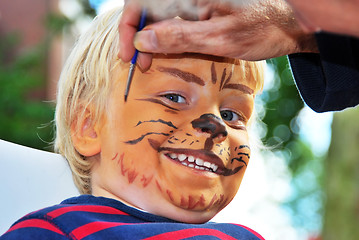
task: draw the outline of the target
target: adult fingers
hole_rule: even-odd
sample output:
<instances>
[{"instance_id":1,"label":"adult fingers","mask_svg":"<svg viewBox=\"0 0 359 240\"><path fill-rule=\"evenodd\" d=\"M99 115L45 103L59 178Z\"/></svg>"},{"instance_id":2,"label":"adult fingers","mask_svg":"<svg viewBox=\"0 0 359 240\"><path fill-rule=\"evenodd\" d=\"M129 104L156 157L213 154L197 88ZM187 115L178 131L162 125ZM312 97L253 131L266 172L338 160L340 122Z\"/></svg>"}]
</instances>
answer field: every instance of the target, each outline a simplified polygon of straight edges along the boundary
<instances>
[{"instance_id":1,"label":"adult fingers","mask_svg":"<svg viewBox=\"0 0 359 240\"><path fill-rule=\"evenodd\" d=\"M152 63L152 57L153 57L152 53L146 53L140 52L138 56L137 61L138 66L142 72L143 72L147 71L150 67Z\"/></svg>"},{"instance_id":2,"label":"adult fingers","mask_svg":"<svg viewBox=\"0 0 359 240\"><path fill-rule=\"evenodd\" d=\"M141 7L136 3L132 1L128 1L124 7L121 20L119 24L119 33L120 51L117 55L125 62L130 61L133 56L135 52L135 48L133 44L134 35L136 34L138 25L140 20L141 11Z\"/></svg>"},{"instance_id":3,"label":"adult fingers","mask_svg":"<svg viewBox=\"0 0 359 240\"><path fill-rule=\"evenodd\" d=\"M179 19L173 19L160 22L147 26L143 31L139 32L135 35L135 47L141 51L145 52L160 53L174 53L193 52L216 55L230 56L228 43L229 44L233 45L234 41L225 37L228 36L233 35L233 30L227 24L231 25L231 20L218 18L204 21L186 21Z\"/></svg>"}]
</instances>

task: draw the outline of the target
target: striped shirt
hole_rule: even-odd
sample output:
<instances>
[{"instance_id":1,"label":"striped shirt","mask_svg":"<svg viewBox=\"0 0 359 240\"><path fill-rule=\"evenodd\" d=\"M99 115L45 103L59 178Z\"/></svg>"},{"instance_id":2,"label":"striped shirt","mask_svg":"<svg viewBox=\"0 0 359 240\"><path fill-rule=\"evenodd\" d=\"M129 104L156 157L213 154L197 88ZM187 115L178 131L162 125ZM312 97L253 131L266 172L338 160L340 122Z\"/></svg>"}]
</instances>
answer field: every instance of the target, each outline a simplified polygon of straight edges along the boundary
<instances>
[{"instance_id":1,"label":"striped shirt","mask_svg":"<svg viewBox=\"0 0 359 240\"><path fill-rule=\"evenodd\" d=\"M82 196L71 198L64 201L60 204L31 213L18 220L5 234L0 237L0 240L20 239L24 240L31 239L49 239L53 240L72 239L77 240L104 239L108 240L115 239L128 239L133 240L140 239L153 240L182 239L200 239L205 240L216 239L233 240L231 239L252 240L264 240L259 234L244 226L236 224L218 223L191 224L178 222L162 217L141 211L123 204L116 200L88 195L82 195Z\"/></svg>"}]
</instances>

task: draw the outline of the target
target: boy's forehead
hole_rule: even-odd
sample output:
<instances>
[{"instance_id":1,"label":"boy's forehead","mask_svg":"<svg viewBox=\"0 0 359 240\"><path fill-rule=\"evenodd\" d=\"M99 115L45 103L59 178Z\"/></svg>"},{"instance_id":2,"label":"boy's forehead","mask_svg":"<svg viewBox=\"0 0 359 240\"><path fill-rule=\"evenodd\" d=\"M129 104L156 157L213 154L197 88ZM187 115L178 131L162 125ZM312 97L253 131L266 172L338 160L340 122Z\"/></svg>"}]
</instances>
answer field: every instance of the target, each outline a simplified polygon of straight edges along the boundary
<instances>
[{"instance_id":1,"label":"boy's forehead","mask_svg":"<svg viewBox=\"0 0 359 240\"><path fill-rule=\"evenodd\" d=\"M229 58L208 55L189 53L183 54L167 54L169 55L158 54L154 55L151 69L155 71L160 71L165 73L169 72L162 69L169 69L173 71L184 71L195 75L201 78L205 81L209 81L214 78L221 80L221 78L227 79L231 76L229 82L245 84L256 92L257 81L256 76L253 75L253 72L258 72L254 69L254 65L246 64L246 62Z\"/></svg>"},{"instance_id":2,"label":"boy's forehead","mask_svg":"<svg viewBox=\"0 0 359 240\"><path fill-rule=\"evenodd\" d=\"M228 58L209 55L190 53L184 53L182 54L155 54L153 58L153 62L158 64L161 63L169 63L173 64L176 63L181 64L181 67L195 67L193 64L195 63L204 65L213 63L230 66L237 62L233 59Z\"/></svg>"}]
</instances>

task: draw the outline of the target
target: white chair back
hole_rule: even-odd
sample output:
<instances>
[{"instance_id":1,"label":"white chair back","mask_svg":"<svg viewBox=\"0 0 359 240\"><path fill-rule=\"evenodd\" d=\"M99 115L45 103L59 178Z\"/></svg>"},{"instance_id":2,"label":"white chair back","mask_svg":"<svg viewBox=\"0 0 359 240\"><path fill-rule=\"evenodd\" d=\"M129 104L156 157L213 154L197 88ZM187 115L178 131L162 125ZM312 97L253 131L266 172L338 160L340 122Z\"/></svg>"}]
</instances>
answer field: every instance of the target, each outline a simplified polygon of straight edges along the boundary
<instances>
[{"instance_id":1,"label":"white chair back","mask_svg":"<svg viewBox=\"0 0 359 240\"><path fill-rule=\"evenodd\" d=\"M16 220L30 212L52 205L56 204L69 197L80 195L73 182L71 172L67 162L61 155L39 150L26 147L5 141L0 140L0 235L2 235Z\"/></svg>"}]
</instances>

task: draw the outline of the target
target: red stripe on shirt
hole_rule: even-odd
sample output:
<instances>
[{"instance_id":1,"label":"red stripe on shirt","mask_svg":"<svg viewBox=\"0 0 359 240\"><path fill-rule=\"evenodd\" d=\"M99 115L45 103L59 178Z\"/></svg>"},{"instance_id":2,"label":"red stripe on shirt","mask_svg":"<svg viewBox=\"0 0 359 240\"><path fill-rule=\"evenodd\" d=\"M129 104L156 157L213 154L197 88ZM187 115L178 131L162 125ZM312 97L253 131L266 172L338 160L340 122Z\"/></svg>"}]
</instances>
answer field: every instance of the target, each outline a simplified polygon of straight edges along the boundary
<instances>
[{"instance_id":1,"label":"red stripe on shirt","mask_svg":"<svg viewBox=\"0 0 359 240\"><path fill-rule=\"evenodd\" d=\"M78 205L80 206L75 206L63 207L50 212L46 215L52 218L55 218L60 216L66 213L70 212L79 211L86 212L90 212L106 214L130 215L117 209L111 207L94 205Z\"/></svg>"},{"instance_id":2,"label":"red stripe on shirt","mask_svg":"<svg viewBox=\"0 0 359 240\"><path fill-rule=\"evenodd\" d=\"M249 228L245 226L238 224L232 224L235 225L239 226L243 228L244 228L252 233L257 237L262 240L265 240L260 234Z\"/></svg>"},{"instance_id":3,"label":"red stripe on shirt","mask_svg":"<svg viewBox=\"0 0 359 240\"><path fill-rule=\"evenodd\" d=\"M65 235L62 231L47 221L46 220L36 219L31 219L27 220L20 222L9 229L7 232L9 232L20 229L25 228L39 228L48 230L62 235Z\"/></svg>"},{"instance_id":4,"label":"red stripe on shirt","mask_svg":"<svg viewBox=\"0 0 359 240\"><path fill-rule=\"evenodd\" d=\"M196 236L214 236L220 239L225 240L236 240L236 239L218 230L213 229L201 228L195 228L193 229L186 229L170 232L168 232L157 235L148 238L142 239L145 240L167 240L169 239L174 240L178 240L186 238L188 238Z\"/></svg>"},{"instance_id":5,"label":"red stripe on shirt","mask_svg":"<svg viewBox=\"0 0 359 240\"><path fill-rule=\"evenodd\" d=\"M127 223L109 222L92 222L79 227L72 231L70 235L74 236L77 239L82 239L90 235L102 230L123 225L132 225L132 223Z\"/></svg>"}]
</instances>

